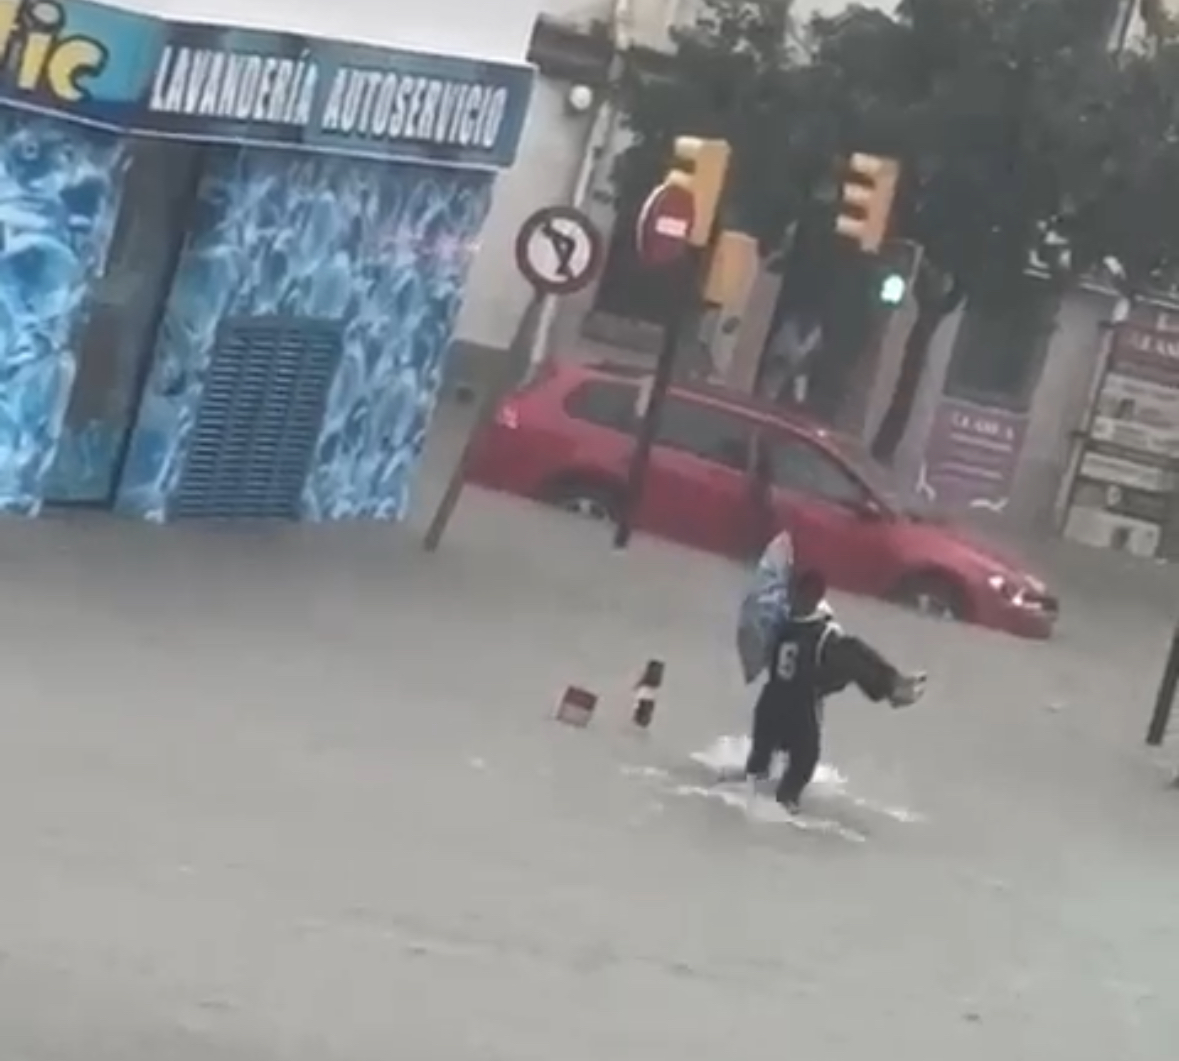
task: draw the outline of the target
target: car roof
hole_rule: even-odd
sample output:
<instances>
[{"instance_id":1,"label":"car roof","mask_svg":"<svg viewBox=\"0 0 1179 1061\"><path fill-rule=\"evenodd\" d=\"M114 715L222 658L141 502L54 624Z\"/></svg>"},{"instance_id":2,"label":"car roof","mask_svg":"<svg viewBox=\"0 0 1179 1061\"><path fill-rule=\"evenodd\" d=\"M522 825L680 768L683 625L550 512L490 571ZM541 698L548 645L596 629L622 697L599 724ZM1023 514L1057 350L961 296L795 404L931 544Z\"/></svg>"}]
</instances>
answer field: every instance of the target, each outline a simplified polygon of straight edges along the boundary
<instances>
[{"instance_id":1,"label":"car roof","mask_svg":"<svg viewBox=\"0 0 1179 1061\"><path fill-rule=\"evenodd\" d=\"M785 407L769 399L747 393L724 385L691 381L674 381L670 389L675 393L695 397L742 412L750 414L756 419L772 421L809 430L824 435L830 432L827 426L804 410ZM653 371L643 366L607 361L584 363L580 367L592 375L639 381L653 377Z\"/></svg>"}]
</instances>

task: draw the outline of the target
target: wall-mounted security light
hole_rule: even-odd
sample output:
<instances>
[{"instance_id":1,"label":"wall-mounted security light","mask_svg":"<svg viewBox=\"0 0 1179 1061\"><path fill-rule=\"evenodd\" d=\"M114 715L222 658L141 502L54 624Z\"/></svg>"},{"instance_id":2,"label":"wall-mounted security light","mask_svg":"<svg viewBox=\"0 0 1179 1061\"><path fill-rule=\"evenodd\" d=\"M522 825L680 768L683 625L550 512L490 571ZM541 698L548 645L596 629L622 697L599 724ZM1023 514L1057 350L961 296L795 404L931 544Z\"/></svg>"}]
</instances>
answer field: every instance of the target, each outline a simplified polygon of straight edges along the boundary
<instances>
[{"instance_id":1,"label":"wall-mounted security light","mask_svg":"<svg viewBox=\"0 0 1179 1061\"><path fill-rule=\"evenodd\" d=\"M583 84L575 84L569 88L566 98L566 105L573 114L584 114L593 106L595 98L593 89Z\"/></svg>"}]
</instances>

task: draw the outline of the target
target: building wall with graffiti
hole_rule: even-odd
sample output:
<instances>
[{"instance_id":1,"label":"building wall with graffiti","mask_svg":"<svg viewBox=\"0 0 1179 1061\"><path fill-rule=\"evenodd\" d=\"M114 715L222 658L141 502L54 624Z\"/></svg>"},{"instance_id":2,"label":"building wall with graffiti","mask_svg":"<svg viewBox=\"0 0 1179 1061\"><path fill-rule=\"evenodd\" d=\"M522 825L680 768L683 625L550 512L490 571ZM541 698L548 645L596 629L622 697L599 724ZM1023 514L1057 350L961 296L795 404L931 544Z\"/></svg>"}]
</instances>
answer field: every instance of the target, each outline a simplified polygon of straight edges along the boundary
<instances>
[{"instance_id":1,"label":"building wall with graffiti","mask_svg":"<svg viewBox=\"0 0 1179 1061\"><path fill-rule=\"evenodd\" d=\"M162 521L174 515L284 515L296 518L396 517L402 514L496 171L513 161L531 92L532 71L523 64L401 50L243 27L174 22L93 3L40 1L0 4L0 325L7 339L0 350L0 510L34 516L46 504L95 504Z\"/></svg>"},{"instance_id":2,"label":"building wall with graffiti","mask_svg":"<svg viewBox=\"0 0 1179 1061\"><path fill-rule=\"evenodd\" d=\"M39 507L44 483L53 459L68 396L77 371L70 339L83 317L93 277L106 258L118 206L125 159L124 144L108 133L76 128L48 118L0 110L0 503L7 512L32 515Z\"/></svg>"},{"instance_id":3,"label":"building wall with graffiti","mask_svg":"<svg viewBox=\"0 0 1179 1061\"><path fill-rule=\"evenodd\" d=\"M441 361L461 298L474 240L485 215L490 189L486 175L475 171L433 169L313 156L302 161L293 177L285 173L283 158L262 152L222 153L210 165L200 189L200 224L191 235L169 299L158 354L147 386L118 501L122 510L162 520L181 473L220 324L228 317L285 315L346 322L343 357L328 398L315 458L304 494L305 514L314 519L399 516L405 509L414 462L420 452L438 388ZM285 240L274 231L281 225L293 234ZM366 277L363 286L352 283L356 274Z\"/></svg>"}]
</instances>

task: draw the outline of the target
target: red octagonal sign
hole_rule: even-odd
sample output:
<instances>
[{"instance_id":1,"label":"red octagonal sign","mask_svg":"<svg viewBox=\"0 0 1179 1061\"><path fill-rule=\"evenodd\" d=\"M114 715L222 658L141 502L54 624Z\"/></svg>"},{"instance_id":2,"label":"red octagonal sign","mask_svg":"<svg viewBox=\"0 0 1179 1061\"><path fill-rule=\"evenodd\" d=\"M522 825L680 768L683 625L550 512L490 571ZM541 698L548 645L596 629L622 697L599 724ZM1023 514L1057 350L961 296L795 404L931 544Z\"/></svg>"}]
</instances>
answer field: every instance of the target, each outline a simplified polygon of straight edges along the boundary
<instances>
[{"instance_id":1,"label":"red octagonal sign","mask_svg":"<svg viewBox=\"0 0 1179 1061\"><path fill-rule=\"evenodd\" d=\"M664 266L672 263L686 252L695 216L694 199L690 190L680 185L666 183L659 186L649 195L640 212L636 228L636 240L639 259L648 266Z\"/></svg>"}]
</instances>

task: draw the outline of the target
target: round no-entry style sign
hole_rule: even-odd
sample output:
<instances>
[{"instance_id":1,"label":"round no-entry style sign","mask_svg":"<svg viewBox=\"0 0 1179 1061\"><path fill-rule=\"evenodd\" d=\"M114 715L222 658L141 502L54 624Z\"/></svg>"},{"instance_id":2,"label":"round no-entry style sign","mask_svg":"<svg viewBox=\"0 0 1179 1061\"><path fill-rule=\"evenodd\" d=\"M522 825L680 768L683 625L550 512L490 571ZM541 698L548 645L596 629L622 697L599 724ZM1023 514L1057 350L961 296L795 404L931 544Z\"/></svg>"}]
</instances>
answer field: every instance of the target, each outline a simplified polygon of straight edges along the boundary
<instances>
[{"instance_id":1,"label":"round no-entry style sign","mask_svg":"<svg viewBox=\"0 0 1179 1061\"><path fill-rule=\"evenodd\" d=\"M657 187L646 200L639 215L636 228L636 244L640 259L646 265L656 267L670 264L680 258L688 249L688 242L695 217L694 199L690 190L679 185L666 183Z\"/></svg>"},{"instance_id":2,"label":"round no-entry style sign","mask_svg":"<svg viewBox=\"0 0 1179 1061\"><path fill-rule=\"evenodd\" d=\"M573 207L553 206L536 211L525 220L518 233L515 246L516 266L528 282L540 292L557 295L573 293L584 288L595 278L603 263L605 246L600 233L588 216Z\"/></svg>"}]
</instances>

